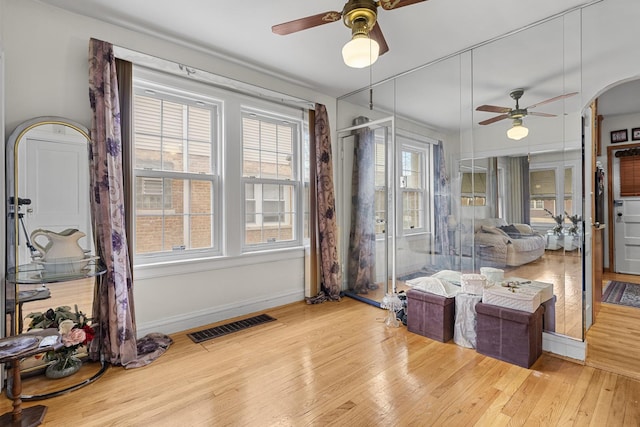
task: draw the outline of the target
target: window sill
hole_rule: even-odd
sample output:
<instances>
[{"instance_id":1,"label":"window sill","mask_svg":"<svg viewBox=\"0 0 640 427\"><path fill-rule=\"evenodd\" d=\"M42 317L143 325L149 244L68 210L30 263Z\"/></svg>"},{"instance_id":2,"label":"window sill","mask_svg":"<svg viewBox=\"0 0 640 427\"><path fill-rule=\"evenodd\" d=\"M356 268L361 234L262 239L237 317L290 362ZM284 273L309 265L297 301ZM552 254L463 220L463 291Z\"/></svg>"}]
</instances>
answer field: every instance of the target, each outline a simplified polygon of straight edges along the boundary
<instances>
[{"instance_id":1,"label":"window sill","mask_svg":"<svg viewBox=\"0 0 640 427\"><path fill-rule=\"evenodd\" d=\"M182 275L186 273L192 273L239 267L263 263L267 263L298 258L303 259L305 252L303 245L297 247L247 253L236 256L222 256L203 258L178 260L166 262L150 262L143 264L134 265L134 279L145 279L178 275Z\"/></svg>"}]
</instances>

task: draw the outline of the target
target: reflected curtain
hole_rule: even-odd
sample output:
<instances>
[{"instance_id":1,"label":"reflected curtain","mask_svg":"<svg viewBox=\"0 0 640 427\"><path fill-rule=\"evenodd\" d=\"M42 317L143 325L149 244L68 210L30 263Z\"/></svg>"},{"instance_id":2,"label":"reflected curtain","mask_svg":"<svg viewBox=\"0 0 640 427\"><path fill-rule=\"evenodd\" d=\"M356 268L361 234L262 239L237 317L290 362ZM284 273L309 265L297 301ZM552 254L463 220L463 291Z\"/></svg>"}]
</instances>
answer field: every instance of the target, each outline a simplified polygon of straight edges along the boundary
<instances>
[{"instance_id":1,"label":"reflected curtain","mask_svg":"<svg viewBox=\"0 0 640 427\"><path fill-rule=\"evenodd\" d=\"M375 165L375 134L370 128L366 127L357 130L354 143L354 153L352 179L351 220L348 254L348 285L350 290L357 293L367 293L369 289L375 289Z\"/></svg>"},{"instance_id":2,"label":"reflected curtain","mask_svg":"<svg viewBox=\"0 0 640 427\"><path fill-rule=\"evenodd\" d=\"M449 242L448 227L448 219L450 212L450 201L451 195L450 184L446 168L446 162L443 143L441 140L434 148L434 176L435 180L434 187L434 218L435 228L434 232L435 242L435 253L446 255L451 254L451 242ZM445 264L450 263L449 256L442 257Z\"/></svg>"},{"instance_id":3,"label":"reflected curtain","mask_svg":"<svg viewBox=\"0 0 640 427\"><path fill-rule=\"evenodd\" d=\"M316 177L317 187L316 191L317 207L318 235L319 245L321 288L322 299L340 300L342 278L338 254L338 239L337 222L335 206L335 195L333 177L332 151L329 122L326 107L322 104L315 104L315 124L314 128L316 144ZM317 299L310 302L319 302Z\"/></svg>"},{"instance_id":4,"label":"reflected curtain","mask_svg":"<svg viewBox=\"0 0 640 427\"><path fill-rule=\"evenodd\" d=\"M530 199L529 176L529 165L528 156L522 156L520 157L514 157L509 159L510 178L509 191L510 203L507 203L506 210L506 220L511 223L530 223Z\"/></svg>"},{"instance_id":5,"label":"reflected curtain","mask_svg":"<svg viewBox=\"0 0 640 427\"><path fill-rule=\"evenodd\" d=\"M109 363L125 365L135 360L137 356L132 280L125 221L125 201L123 181L123 167L117 73L112 44L91 38L89 46L89 98L93 113L91 129L90 159L91 203L98 253L106 268L106 273L99 277L97 297L94 301L94 316L98 318L99 326L99 339L94 339L93 343L100 342L102 348L96 348L96 343L91 347L91 354L94 359L99 351Z\"/></svg>"}]
</instances>

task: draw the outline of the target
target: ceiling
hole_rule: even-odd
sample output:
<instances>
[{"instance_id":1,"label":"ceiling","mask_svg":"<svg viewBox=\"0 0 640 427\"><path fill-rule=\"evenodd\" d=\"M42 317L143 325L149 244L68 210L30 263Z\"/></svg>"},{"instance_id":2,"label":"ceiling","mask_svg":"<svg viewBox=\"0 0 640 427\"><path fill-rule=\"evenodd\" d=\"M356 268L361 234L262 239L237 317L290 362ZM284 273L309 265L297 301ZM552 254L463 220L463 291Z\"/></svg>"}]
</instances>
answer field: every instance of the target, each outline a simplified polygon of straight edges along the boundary
<instances>
[{"instance_id":1,"label":"ceiling","mask_svg":"<svg viewBox=\"0 0 640 427\"><path fill-rule=\"evenodd\" d=\"M44 3L134 30L199 48L216 55L335 97L340 97L404 72L482 43L575 7L591 2L586 0L547 0L525 1L503 0L430 0L389 11L378 8L378 22L391 49L369 69L353 69L346 66L341 59L341 48L350 38L350 30L339 21L284 36L271 33L272 25L328 11L342 11L344 0L303 1L299 0L280 0L276 2L252 0L237 0L225 2L206 0L154 0L152 8L148 2L140 0L37 0ZM508 92L515 87L530 89L523 104L530 104L557 95L555 89L532 92L539 79L548 77L534 74L557 59L549 55L549 63L521 67L517 73L506 73L485 87L474 88L474 103L513 106ZM461 76L451 75L450 64L446 62L433 68L432 75L438 78L438 84L422 88L426 93L415 98L440 96L438 105L428 107L415 105L406 111L421 111L420 116L409 117L422 122L435 123L444 128L456 128L461 118L451 112L460 110L460 94L449 94L442 83ZM413 93L420 86L408 85L406 90ZM376 95L377 99L385 99L383 88L382 93ZM489 59L486 67L492 67Z\"/></svg>"}]
</instances>

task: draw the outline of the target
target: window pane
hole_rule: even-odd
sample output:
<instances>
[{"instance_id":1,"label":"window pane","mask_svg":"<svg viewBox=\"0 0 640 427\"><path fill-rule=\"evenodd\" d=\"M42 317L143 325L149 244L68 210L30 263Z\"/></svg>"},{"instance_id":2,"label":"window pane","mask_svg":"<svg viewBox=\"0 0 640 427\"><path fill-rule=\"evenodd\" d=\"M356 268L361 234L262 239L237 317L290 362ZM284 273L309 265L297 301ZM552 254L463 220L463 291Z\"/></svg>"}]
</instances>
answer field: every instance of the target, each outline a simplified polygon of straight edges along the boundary
<instances>
[{"instance_id":1,"label":"window pane","mask_svg":"<svg viewBox=\"0 0 640 427\"><path fill-rule=\"evenodd\" d=\"M190 218L190 239L191 243L190 247L194 249L198 249L211 247L213 243L212 234L212 215L192 215Z\"/></svg>"},{"instance_id":2,"label":"window pane","mask_svg":"<svg viewBox=\"0 0 640 427\"><path fill-rule=\"evenodd\" d=\"M190 106L188 109L188 137L189 141L195 141L211 143L212 135L212 121L213 123L212 112L210 109L206 109Z\"/></svg>"},{"instance_id":3,"label":"window pane","mask_svg":"<svg viewBox=\"0 0 640 427\"><path fill-rule=\"evenodd\" d=\"M407 177L407 187L412 188L422 188L422 176L421 157L420 153L412 152L403 152L402 175Z\"/></svg>"},{"instance_id":4,"label":"window pane","mask_svg":"<svg viewBox=\"0 0 640 427\"><path fill-rule=\"evenodd\" d=\"M177 138L182 138L184 126L183 121L183 111L187 108L181 104L176 103L164 100L162 106L162 131L165 136Z\"/></svg>"},{"instance_id":5,"label":"window pane","mask_svg":"<svg viewBox=\"0 0 640 427\"><path fill-rule=\"evenodd\" d=\"M207 108L202 108L189 105L190 100L183 103L139 95L136 95L134 103L136 160L135 167L149 169L198 173L212 173L213 132L214 106ZM188 164L185 164L185 152L189 153Z\"/></svg>"},{"instance_id":6,"label":"window pane","mask_svg":"<svg viewBox=\"0 0 640 427\"><path fill-rule=\"evenodd\" d=\"M135 168L142 169L152 169L161 170L161 158L160 153L162 144L160 136L155 136L140 134L136 134L135 141L136 148L135 149Z\"/></svg>"},{"instance_id":7,"label":"window pane","mask_svg":"<svg viewBox=\"0 0 640 427\"><path fill-rule=\"evenodd\" d=\"M183 171L183 141L179 139L164 137L162 145L162 170L169 171Z\"/></svg>"},{"instance_id":8,"label":"window pane","mask_svg":"<svg viewBox=\"0 0 640 427\"><path fill-rule=\"evenodd\" d=\"M243 117L243 176L272 179L294 179L293 154L293 148L298 127L292 124L264 117L259 117L254 114L248 114Z\"/></svg>"},{"instance_id":9,"label":"window pane","mask_svg":"<svg viewBox=\"0 0 640 427\"><path fill-rule=\"evenodd\" d=\"M190 200L191 214L205 214L210 215L212 212L212 187L213 185L211 181L202 181L192 180L190 183Z\"/></svg>"},{"instance_id":10,"label":"window pane","mask_svg":"<svg viewBox=\"0 0 640 427\"><path fill-rule=\"evenodd\" d=\"M190 249L213 247L213 185L212 181L168 178L144 177L137 176L135 181L136 187L136 218L135 247L138 254L175 251Z\"/></svg>"},{"instance_id":11,"label":"window pane","mask_svg":"<svg viewBox=\"0 0 640 427\"><path fill-rule=\"evenodd\" d=\"M162 215L142 215L138 214L136 217L135 242L135 249L137 254L141 254L159 252L163 251L163 219Z\"/></svg>"},{"instance_id":12,"label":"window pane","mask_svg":"<svg viewBox=\"0 0 640 427\"><path fill-rule=\"evenodd\" d=\"M162 123L161 119L162 101L158 99L137 95L134 98L135 107L134 111L134 115L136 134L144 134L157 136L161 134L161 127Z\"/></svg>"},{"instance_id":13,"label":"window pane","mask_svg":"<svg viewBox=\"0 0 640 427\"><path fill-rule=\"evenodd\" d=\"M548 224L555 227L556 223L551 214L558 216L560 214L564 216L563 212L556 212L556 169L546 169L544 170L530 171L530 183L531 201L536 200L535 205L532 204L530 211L531 223Z\"/></svg>"},{"instance_id":14,"label":"window pane","mask_svg":"<svg viewBox=\"0 0 640 427\"><path fill-rule=\"evenodd\" d=\"M374 179L376 187L382 187L386 185L386 181L385 152L385 144L376 141L375 150L375 161L374 159L375 167L375 177Z\"/></svg>"},{"instance_id":15,"label":"window pane","mask_svg":"<svg viewBox=\"0 0 640 427\"><path fill-rule=\"evenodd\" d=\"M421 192L405 191L402 196L403 200L403 227L405 230L423 227L422 219L423 217L423 198Z\"/></svg>"},{"instance_id":16,"label":"window pane","mask_svg":"<svg viewBox=\"0 0 640 427\"><path fill-rule=\"evenodd\" d=\"M264 243L273 243L292 240L296 239L295 220L296 216L295 207L295 186L286 184L256 184L245 184L245 244L250 245Z\"/></svg>"},{"instance_id":17,"label":"window pane","mask_svg":"<svg viewBox=\"0 0 640 427\"><path fill-rule=\"evenodd\" d=\"M211 144L209 143L190 142L189 144L188 171L192 173L201 173L210 174L212 173Z\"/></svg>"},{"instance_id":18,"label":"window pane","mask_svg":"<svg viewBox=\"0 0 640 427\"><path fill-rule=\"evenodd\" d=\"M165 214L172 214L176 213L181 214L185 213L185 202L184 198L185 190L185 180L166 178L163 181L164 185L163 186L165 193Z\"/></svg>"},{"instance_id":19,"label":"window pane","mask_svg":"<svg viewBox=\"0 0 640 427\"><path fill-rule=\"evenodd\" d=\"M164 221L164 250L171 251L180 251L187 248L185 240L184 227L184 223L185 219L183 215L166 215Z\"/></svg>"},{"instance_id":20,"label":"window pane","mask_svg":"<svg viewBox=\"0 0 640 427\"><path fill-rule=\"evenodd\" d=\"M385 232L386 228L386 219L387 205L386 201L387 197L387 191L383 188L376 188L375 195L374 205L375 213L375 224L376 234L380 234Z\"/></svg>"}]
</instances>

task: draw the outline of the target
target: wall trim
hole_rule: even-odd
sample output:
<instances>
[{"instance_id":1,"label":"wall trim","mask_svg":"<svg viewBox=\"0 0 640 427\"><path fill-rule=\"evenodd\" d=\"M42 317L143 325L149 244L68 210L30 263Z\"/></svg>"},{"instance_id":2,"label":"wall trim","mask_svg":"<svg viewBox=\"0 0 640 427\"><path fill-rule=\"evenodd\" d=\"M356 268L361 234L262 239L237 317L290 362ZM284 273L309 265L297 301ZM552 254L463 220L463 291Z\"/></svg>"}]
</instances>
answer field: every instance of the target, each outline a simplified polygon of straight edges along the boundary
<instances>
[{"instance_id":1,"label":"wall trim","mask_svg":"<svg viewBox=\"0 0 640 427\"><path fill-rule=\"evenodd\" d=\"M577 340L572 338L543 332L543 350L552 353L562 356L581 361L586 361L586 342Z\"/></svg>"},{"instance_id":2,"label":"wall trim","mask_svg":"<svg viewBox=\"0 0 640 427\"><path fill-rule=\"evenodd\" d=\"M267 297L261 297L251 300L245 300L239 303L230 304L209 308L209 309L190 312L180 315L167 317L160 320L137 324L137 337L140 338L150 333L157 333L172 334L199 327L224 320L257 312L273 308L292 303L304 301L304 289L289 291Z\"/></svg>"}]
</instances>

